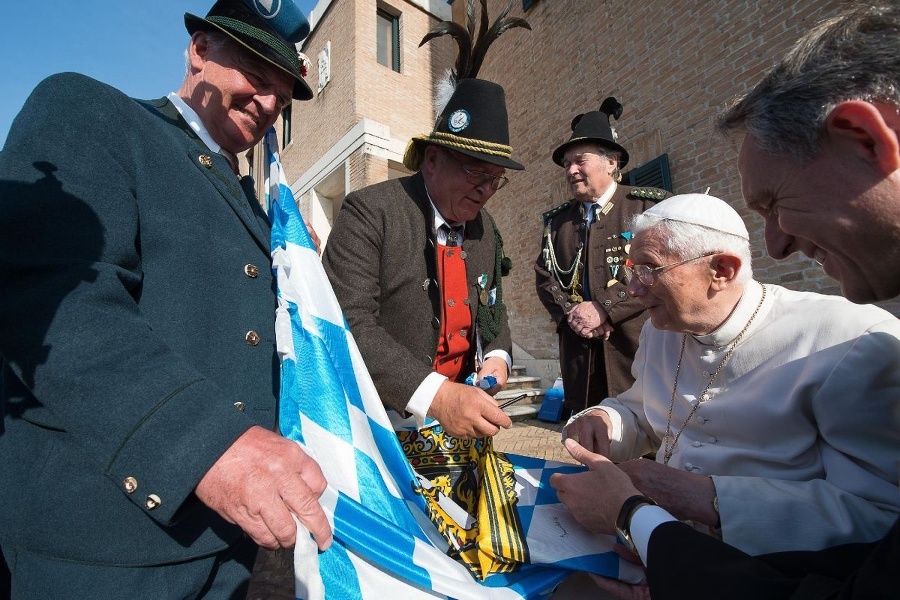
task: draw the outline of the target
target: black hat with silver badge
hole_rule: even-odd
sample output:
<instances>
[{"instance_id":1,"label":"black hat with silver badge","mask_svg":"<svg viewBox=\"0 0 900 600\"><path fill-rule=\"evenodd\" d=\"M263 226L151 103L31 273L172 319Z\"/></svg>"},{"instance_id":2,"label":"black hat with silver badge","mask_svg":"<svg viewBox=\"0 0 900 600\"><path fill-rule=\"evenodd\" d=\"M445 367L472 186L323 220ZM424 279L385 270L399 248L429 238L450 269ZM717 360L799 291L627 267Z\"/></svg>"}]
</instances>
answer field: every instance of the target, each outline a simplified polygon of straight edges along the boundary
<instances>
[{"instance_id":1,"label":"black hat with silver badge","mask_svg":"<svg viewBox=\"0 0 900 600\"><path fill-rule=\"evenodd\" d=\"M414 136L408 144L404 156L404 166L413 171L419 171L424 157L424 148L429 145L442 146L494 165L517 170L524 169L523 165L512 159L504 88L495 82L476 78L488 48L503 32L516 27L531 29L530 25L522 18L508 16L513 2L510 0L494 22L488 25L487 5L482 1L481 26L475 40L476 20L473 0L468 0L465 26L451 21L442 21L421 40L420 46L435 38L450 34L455 40L459 48L456 64L446 75L436 91L437 118L431 133Z\"/></svg>"}]
</instances>

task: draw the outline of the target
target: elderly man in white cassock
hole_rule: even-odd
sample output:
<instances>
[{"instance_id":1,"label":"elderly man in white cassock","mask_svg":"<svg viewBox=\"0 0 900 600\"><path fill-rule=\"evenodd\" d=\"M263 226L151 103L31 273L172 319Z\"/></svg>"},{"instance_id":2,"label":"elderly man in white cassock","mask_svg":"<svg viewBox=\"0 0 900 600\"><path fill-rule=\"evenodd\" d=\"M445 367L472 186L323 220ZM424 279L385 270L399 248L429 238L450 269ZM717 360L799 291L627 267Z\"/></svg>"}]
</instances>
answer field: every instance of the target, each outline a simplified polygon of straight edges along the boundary
<instances>
[{"instance_id":1,"label":"elderly man in white cassock","mask_svg":"<svg viewBox=\"0 0 900 600\"><path fill-rule=\"evenodd\" d=\"M643 327L633 371L636 381L631 389L573 416L562 434L620 464L640 492L631 510L655 501L678 519L687 520L749 554L826 548L840 543L878 540L890 527L898 515L897 432L900 428L900 321L878 307L852 304L844 298L794 291L753 280L748 232L739 215L728 204L708 195L690 194L666 199L633 219L629 293L646 304L651 319ZM573 477L554 481L561 498L580 521L590 526L596 494ZM657 460L640 458L651 453Z\"/></svg>"}]
</instances>

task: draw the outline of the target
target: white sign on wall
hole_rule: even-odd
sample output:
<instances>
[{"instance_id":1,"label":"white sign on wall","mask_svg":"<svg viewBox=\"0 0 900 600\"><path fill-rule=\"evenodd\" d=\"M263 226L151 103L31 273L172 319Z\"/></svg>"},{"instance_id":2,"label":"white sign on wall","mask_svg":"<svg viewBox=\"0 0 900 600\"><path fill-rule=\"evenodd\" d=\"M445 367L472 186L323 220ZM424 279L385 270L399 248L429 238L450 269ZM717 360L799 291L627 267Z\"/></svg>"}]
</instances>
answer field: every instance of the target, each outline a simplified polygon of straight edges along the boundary
<instances>
[{"instance_id":1,"label":"white sign on wall","mask_svg":"<svg viewBox=\"0 0 900 600\"><path fill-rule=\"evenodd\" d=\"M328 83L330 80L330 51L331 45L329 40L323 49L318 55L318 81L317 92L320 93Z\"/></svg>"}]
</instances>

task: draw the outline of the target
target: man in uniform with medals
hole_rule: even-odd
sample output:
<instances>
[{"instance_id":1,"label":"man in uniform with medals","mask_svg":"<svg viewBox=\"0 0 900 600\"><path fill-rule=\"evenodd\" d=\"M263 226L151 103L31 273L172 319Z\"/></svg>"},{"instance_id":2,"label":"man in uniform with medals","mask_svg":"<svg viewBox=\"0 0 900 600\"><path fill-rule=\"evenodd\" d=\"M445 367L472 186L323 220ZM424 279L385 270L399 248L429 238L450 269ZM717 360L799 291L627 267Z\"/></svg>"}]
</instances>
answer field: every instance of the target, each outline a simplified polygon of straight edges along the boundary
<instances>
[{"instance_id":1,"label":"man in uniform with medals","mask_svg":"<svg viewBox=\"0 0 900 600\"><path fill-rule=\"evenodd\" d=\"M618 144L608 118L621 116L622 105L611 96L603 102L599 110L576 116L572 122L572 137L553 152L553 161L563 167L573 199L543 214L542 250L535 264L537 294L557 325L561 372L564 386L566 415L580 411L590 404L589 398L601 398L625 391L634 383L630 371L642 325L646 319L642 304L626 294L627 279L625 266L629 258L630 238L628 219L669 195L665 190L619 185L620 170L628 164L629 156L625 148Z\"/></svg>"}]
</instances>

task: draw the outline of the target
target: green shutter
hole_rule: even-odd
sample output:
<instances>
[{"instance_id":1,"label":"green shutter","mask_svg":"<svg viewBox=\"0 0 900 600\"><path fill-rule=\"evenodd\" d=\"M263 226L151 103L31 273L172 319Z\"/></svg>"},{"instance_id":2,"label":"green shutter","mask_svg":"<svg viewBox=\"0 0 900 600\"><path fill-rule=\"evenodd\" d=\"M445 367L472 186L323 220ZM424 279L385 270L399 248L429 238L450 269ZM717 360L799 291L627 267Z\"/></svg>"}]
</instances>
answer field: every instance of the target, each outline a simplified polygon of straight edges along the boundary
<instances>
[{"instance_id":1,"label":"green shutter","mask_svg":"<svg viewBox=\"0 0 900 600\"><path fill-rule=\"evenodd\" d=\"M662 155L642 165L627 172L623 175L623 179L627 185L642 187L653 187L665 189L670 192L674 192L672 185L667 153L663 153Z\"/></svg>"},{"instance_id":2,"label":"green shutter","mask_svg":"<svg viewBox=\"0 0 900 600\"><path fill-rule=\"evenodd\" d=\"M392 17L392 41L394 49L393 56L393 71L400 73L400 51L399 28L399 17Z\"/></svg>"}]
</instances>

